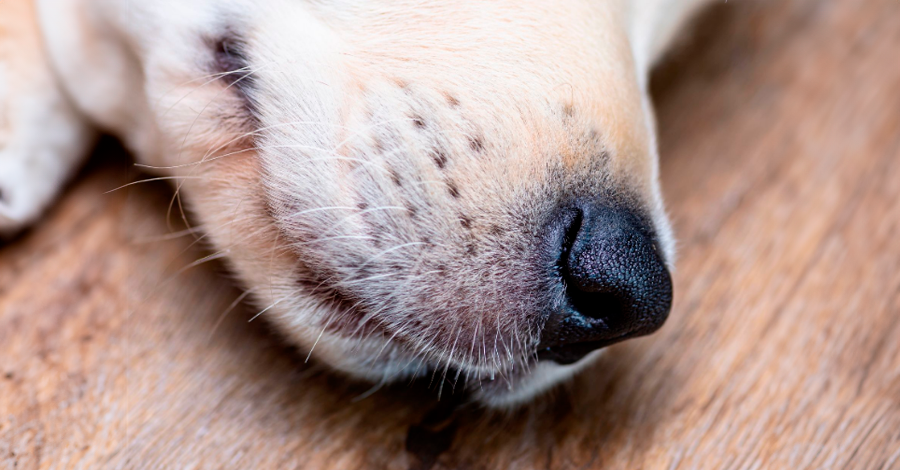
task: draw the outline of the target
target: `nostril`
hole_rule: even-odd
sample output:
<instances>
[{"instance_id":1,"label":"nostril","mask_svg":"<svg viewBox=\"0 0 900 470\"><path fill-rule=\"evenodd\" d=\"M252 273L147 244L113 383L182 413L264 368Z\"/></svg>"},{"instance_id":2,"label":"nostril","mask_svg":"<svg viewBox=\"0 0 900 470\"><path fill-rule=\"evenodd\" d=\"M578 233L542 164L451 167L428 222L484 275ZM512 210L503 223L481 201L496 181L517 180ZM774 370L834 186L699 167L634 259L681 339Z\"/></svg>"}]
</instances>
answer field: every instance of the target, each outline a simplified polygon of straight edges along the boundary
<instances>
[{"instance_id":1,"label":"nostril","mask_svg":"<svg viewBox=\"0 0 900 470\"><path fill-rule=\"evenodd\" d=\"M574 244L581 230L584 214L582 210L575 208L574 207L566 217L569 221L563 237L562 246L560 251L560 255L557 261L557 267L564 277L568 275L568 259L571 253Z\"/></svg>"},{"instance_id":2,"label":"nostril","mask_svg":"<svg viewBox=\"0 0 900 470\"><path fill-rule=\"evenodd\" d=\"M599 293L582 291L567 284L567 295L574 311L586 317L603 322L605 326L609 326L609 324L614 322L616 318L622 318L623 301L616 294L610 293Z\"/></svg>"},{"instance_id":3,"label":"nostril","mask_svg":"<svg viewBox=\"0 0 900 470\"><path fill-rule=\"evenodd\" d=\"M558 264L566 290L566 295L573 310L586 317L606 323L606 319L618 317L622 306L622 299L615 292L599 292L592 286L585 286L583 281L571 273L571 266L577 262L569 258L574 256L572 250L575 243L583 229L584 211L575 207L570 216L570 222L564 236Z\"/></svg>"}]
</instances>

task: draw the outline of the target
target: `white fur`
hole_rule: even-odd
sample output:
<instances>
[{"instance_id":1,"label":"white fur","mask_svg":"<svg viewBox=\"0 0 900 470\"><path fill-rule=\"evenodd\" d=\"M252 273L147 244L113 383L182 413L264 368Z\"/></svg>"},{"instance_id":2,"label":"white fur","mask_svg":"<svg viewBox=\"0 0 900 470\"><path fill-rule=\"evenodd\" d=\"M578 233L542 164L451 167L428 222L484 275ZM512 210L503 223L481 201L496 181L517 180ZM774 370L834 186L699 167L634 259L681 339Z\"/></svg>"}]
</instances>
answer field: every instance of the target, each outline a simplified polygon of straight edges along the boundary
<instances>
[{"instance_id":1,"label":"white fur","mask_svg":"<svg viewBox=\"0 0 900 470\"><path fill-rule=\"evenodd\" d=\"M62 185L75 169L85 154L93 133L59 87L43 53L38 32L27 25L34 20L33 15L29 17L0 19L0 23L17 20L25 24L7 26L20 28L25 34L17 38L0 38L0 137L0 236L13 234L36 220L52 201Z\"/></svg>"},{"instance_id":2,"label":"white fur","mask_svg":"<svg viewBox=\"0 0 900 470\"><path fill-rule=\"evenodd\" d=\"M14 110L11 124L0 120L0 189L12 192L14 207L0 208L0 230L12 231L30 222L42 211L87 145L87 123L120 137L144 165L175 179L215 249L221 251L273 323L318 359L351 376L383 383L427 371L453 371L471 379L475 399L495 408L523 403L584 367L596 354L570 367L530 359L540 333L533 328L535 300L514 290L537 286L522 239L505 215L512 206L524 217L547 211L547 192L609 190L615 194L635 193L652 220L670 265L675 247L659 189L655 130L647 85L648 70L701 0L444 1L429 2L212 1L37 0L45 42L59 85L46 65L31 89L14 92L12 83L0 57L0 105ZM247 43L259 129L248 131L239 87L211 74L211 40L235 32ZM316 295L315 283L353 294L352 307ZM367 306L363 319L344 330L328 329L360 305ZM255 148L237 148L245 133L252 132ZM84 118L75 115L65 99L67 92ZM438 153L450 160L435 167Z\"/></svg>"}]
</instances>

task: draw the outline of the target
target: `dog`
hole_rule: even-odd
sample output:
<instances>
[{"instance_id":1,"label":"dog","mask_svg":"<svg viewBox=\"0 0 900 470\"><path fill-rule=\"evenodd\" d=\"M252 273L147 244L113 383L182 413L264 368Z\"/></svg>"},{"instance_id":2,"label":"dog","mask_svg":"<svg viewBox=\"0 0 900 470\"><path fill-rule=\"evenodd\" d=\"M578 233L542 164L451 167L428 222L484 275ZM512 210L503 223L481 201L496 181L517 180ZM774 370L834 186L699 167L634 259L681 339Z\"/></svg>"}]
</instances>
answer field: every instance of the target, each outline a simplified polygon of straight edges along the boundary
<instances>
[{"instance_id":1,"label":"dog","mask_svg":"<svg viewBox=\"0 0 900 470\"><path fill-rule=\"evenodd\" d=\"M465 390L472 401L491 408L511 408L528 402L586 366L609 344L655 332L668 317L672 298L673 237L660 192L654 119L648 89L648 72L706 0L366 0L173 1L125 2L118 0L6 0L0 4L0 232L11 236L37 220L84 159L99 132L114 134L134 154L141 168L173 183L177 214L191 213L184 221L229 265L262 314L302 350L347 376L380 384L427 376Z\"/></svg>"}]
</instances>

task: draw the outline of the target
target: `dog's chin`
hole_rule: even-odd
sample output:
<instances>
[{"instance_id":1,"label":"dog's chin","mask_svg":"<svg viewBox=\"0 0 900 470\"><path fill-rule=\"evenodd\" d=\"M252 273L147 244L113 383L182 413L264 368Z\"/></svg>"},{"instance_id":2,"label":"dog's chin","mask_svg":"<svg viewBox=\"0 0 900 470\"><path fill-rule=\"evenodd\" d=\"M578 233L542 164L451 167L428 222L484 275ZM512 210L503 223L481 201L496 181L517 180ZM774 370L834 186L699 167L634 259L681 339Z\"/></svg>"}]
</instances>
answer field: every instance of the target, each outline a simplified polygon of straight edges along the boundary
<instances>
[{"instance_id":1,"label":"dog's chin","mask_svg":"<svg viewBox=\"0 0 900 470\"><path fill-rule=\"evenodd\" d=\"M552 390L558 385L568 380L585 368L604 352L598 349L576 363L562 365L552 361L542 360L531 365L527 370L523 369L521 373L514 372L493 380L483 380L468 387L472 400L488 408L500 410L513 410L534 402L536 398Z\"/></svg>"},{"instance_id":2,"label":"dog's chin","mask_svg":"<svg viewBox=\"0 0 900 470\"><path fill-rule=\"evenodd\" d=\"M539 360L529 364L519 364L512 368L500 371L451 367L437 361L429 361L399 345L386 344L378 340L361 341L335 336L328 338L321 338L316 355L338 371L351 377L369 382L383 384L395 382L419 380L430 384L429 389L443 397L452 396L492 409L510 411L524 406L575 375L595 360L604 350L597 350L575 363L562 365L548 360Z\"/></svg>"},{"instance_id":3,"label":"dog's chin","mask_svg":"<svg viewBox=\"0 0 900 470\"><path fill-rule=\"evenodd\" d=\"M527 362L519 361L504 363L499 367L469 364L465 361L451 360L453 352L417 344L408 336L403 338L375 321L360 323L359 318L367 318L364 312L338 292L329 290L328 303L317 297L307 297L309 310L300 308L307 315L298 315L297 311L272 317L304 352L309 347L311 357L349 378L379 385L398 383L424 382L438 398L450 397L496 410L511 411L526 405L576 374L593 362L604 350L599 349L572 363L556 361L533 353Z\"/></svg>"}]
</instances>

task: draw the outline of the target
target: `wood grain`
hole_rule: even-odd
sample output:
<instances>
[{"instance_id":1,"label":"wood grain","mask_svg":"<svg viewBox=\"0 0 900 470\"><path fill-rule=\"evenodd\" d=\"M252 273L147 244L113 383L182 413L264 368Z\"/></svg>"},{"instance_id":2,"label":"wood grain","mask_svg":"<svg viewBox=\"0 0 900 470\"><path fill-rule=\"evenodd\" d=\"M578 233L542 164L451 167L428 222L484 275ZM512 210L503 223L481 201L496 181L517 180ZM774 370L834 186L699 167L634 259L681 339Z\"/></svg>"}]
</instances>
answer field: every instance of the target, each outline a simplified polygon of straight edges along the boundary
<instances>
[{"instance_id":1,"label":"wood grain","mask_svg":"<svg viewBox=\"0 0 900 470\"><path fill-rule=\"evenodd\" d=\"M900 4L894 0L762 0L718 5L701 20L697 35L656 76L664 187L680 240L675 307L667 326L654 336L615 346L601 361L545 402L511 415L493 415L467 408L446 415L422 389L402 385L368 394L366 386L348 383L304 362L305 352L287 348L263 321L247 322L256 312L242 305L222 316L239 294L215 262L190 265L208 254L191 236L169 239L165 215L171 190L163 184L145 184L103 194L139 176L115 147L105 147L43 224L0 250L0 468L31 469L293 468L482 469L743 469L900 468Z\"/></svg>"}]
</instances>

